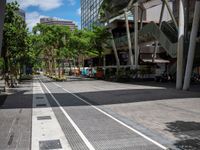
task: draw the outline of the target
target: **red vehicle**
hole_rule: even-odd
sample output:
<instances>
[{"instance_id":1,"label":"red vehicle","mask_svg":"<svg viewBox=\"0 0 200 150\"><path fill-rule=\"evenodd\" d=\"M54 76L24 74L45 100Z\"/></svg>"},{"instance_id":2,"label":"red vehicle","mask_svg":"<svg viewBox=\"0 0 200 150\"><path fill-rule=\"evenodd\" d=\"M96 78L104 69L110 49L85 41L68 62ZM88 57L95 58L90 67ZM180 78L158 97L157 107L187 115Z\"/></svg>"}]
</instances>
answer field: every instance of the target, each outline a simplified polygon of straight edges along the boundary
<instances>
[{"instance_id":1,"label":"red vehicle","mask_svg":"<svg viewBox=\"0 0 200 150\"><path fill-rule=\"evenodd\" d=\"M103 79L104 77L104 73L103 69L99 68L99 70L98 68L95 76L97 79Z\"/></svg>"}]
</instances>

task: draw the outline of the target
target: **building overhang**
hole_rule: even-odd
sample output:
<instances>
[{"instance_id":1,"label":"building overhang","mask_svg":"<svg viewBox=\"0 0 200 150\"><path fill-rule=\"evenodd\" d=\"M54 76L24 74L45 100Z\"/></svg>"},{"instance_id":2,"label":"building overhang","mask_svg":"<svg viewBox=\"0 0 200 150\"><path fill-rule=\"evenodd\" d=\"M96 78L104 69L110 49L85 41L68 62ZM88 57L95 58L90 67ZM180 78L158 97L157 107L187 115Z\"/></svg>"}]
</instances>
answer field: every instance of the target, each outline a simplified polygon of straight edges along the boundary
<instances>
[{"instance_id":1,"label":"building overhang","mask_svg":"<svg viewBox=\"0 0 200 150\"><path fill-rule=\"evenodd\" d=\"M156 6L162 4L162 0L125 0L121 1L117 0L104 0L101 5L100 9L99 10L99 20L102 22L106 22L108 20L112 20L117 17L123 14L124 12L124 10L129 10L133 8L134 3L138 2L140 8L143 9L148 9ZM170 1L172 0L168 0Z\"/></svg>"}]
</instances>

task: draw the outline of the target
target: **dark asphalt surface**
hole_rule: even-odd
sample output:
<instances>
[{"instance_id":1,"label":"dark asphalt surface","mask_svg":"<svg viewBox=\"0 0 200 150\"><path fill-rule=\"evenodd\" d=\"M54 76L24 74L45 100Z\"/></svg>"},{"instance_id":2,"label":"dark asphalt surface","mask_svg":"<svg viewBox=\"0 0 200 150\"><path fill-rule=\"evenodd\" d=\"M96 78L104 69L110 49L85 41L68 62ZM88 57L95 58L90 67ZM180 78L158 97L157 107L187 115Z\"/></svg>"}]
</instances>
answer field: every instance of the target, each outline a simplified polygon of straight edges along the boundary
<instances>
[{"instance_id":1,"label":"dark asphalt surface","mask_svg":"<svg viewBox=\"0 0 200 150\"><path fill-rule=\"evenodd\" d=\"M41 79L47 87L55 97L61 105L80 129L86 137L97 150L108 150L112 149L121 150L161 150L161 148L137 134L132 131L124 126L115 121L110 118L82 101L58 87L47 79ZM69 142L73 149L88 149L84 145L84 143L77 134L71 126L69 122L58 108L56 104L49 94L47 93L48 99L59 122ZM47 92L44 87L43 89L46 93Z\"/></svg>"},{"instance_id":2,"label":"dark asphalt surface","mask_svg":"<svg viewBox=\"0 0 200 150\"><path fill-rule=\"evenodd\" d=\"M7 96L6 100L5 101L0 107L0 150L30 150L31 138L32 114L32 83L30 82L24 82L16 89L12 89L8 90L13 94Z\"/></svg>"},{"instance_id":3,"label":"dark asphalt surface","mask_svg":"<svg viewBox=\"0 0 200 150\"><path fill-rule=\"evenodd\" d=\"M162 148L129 129L123 125L74 96L63 89L64 88L70 91L75 94L126 124L166 147L170 147L174 149L189 150L199 150L200 131L199 114L199 93L175 91L174 89L156 88L152 86L123 84L91 80L84 81L54 82L44 76L39 76L42 81L75 123L95 149L100 150L161 150ZM31 137L32 115L32 82L24 82L18 88L8 90L13 94L8 95L5 101L2 101L0 108L0 150L27 150L31 149ZM88 147L53 99L44 86L41 84L54 113L68 142L73 150L88 150ZM63 88L56 85L57 84L63 87Z\"/></svg>"}]
</instances>

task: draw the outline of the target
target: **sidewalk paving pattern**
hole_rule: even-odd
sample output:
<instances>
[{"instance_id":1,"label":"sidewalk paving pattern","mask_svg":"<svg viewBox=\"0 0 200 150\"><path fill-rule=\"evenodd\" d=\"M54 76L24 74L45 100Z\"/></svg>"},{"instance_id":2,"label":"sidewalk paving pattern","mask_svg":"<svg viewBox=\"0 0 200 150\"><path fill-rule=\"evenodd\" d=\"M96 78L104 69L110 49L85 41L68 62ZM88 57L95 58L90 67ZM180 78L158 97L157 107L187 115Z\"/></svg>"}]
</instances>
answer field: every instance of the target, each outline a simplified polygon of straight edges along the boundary
<instances>
[{"instance_id":1,"label":"sidewalk paving pattern","mask_svg":"<svg viewBox=\"0 0 200 150\"><path fill-rule=\"evenodd\" d=\"M92 107L85 103L81 101L72 95L57 87L53 86L53 84L49 82L45 84L47 85L51 92L52 91L54 95L61 105L74 121L94 147L96 149L102 150L115 149L135 149L142 150L140 149L151 150L161 150L161 148L137 134L128 129L117 122L111 119L102 113L96 110ZM66 135L67 138L70 135Z\"/></svg>"},{"instance_id":2,"label":"sidewalk paving pattern","mask_svg":"<svg viewBox=\"0 0 200 150\"><path fill-rule=\"evenodd\" d=\"M31 137L31 122L32 114L31 110L32 104L32 86L30 82L26 82L21 85L18 89L9 89L10 93L14 93L9 95L8 95L6 100L2 106L0 106L0 150L28 150L30 149Z\"/></svg>"},{"instance_id":3,"label":"sidewalk paving pattern","mask_svg":"<svg viewBox=\"0 0 200 150\"><path fill-rule=\"evenodd\" d=\"M85 150L89 149L106 150L112 149L125 150L160 150L169 147L173 149L188 150L200 150L200 92L186 92L175 90L169 86L165 87L137 84L127 84L93 80L72 80L65 82L53 82L49 79L42 76L38 76L41 81L35 80L33 84L29 82L22 83L18 89L12 89L11 93L0 108L0 150L27 150L32 148L33 150L52 149L60 149Z\"/></svg>"}]
</instances>

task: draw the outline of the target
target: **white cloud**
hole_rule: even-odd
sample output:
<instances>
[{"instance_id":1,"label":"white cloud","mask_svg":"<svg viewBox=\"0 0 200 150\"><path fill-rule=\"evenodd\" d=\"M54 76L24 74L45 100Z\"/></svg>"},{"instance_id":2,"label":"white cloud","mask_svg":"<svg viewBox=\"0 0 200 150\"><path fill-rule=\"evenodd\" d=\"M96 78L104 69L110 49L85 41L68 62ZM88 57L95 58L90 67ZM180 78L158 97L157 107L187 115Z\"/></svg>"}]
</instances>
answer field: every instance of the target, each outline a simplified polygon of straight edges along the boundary
<instances>
[{"instance_id":1,"label":"white cloud","mask_svg":"<svg viewBox=\"0 0 200 150\"><path fill-rule=\"evenodd\" d=\"M44 17L46 17L39 14L39 13L35 11L36 12L26 13L26 22L30 32L31 30L32 32L32 29L36 24L40 22L40 18Z\"/></svg>"},{"instance_id":2,"label":"white cloud","mask_svg":"<svg viewBox=\"0 0 200 150\"><path fill-rule=\"evenodd\" d=\"M81 8L78 8L76 11L77 15L81 16Z\"/></svg>"},{"instance_id":3,"label":"white cloud","mask_svg":"<svg viewBox=\"0 0 200 150\"><path fill-rule=\"evenodd\" d=\"M31 6L36 6L40 8L40 9L45 11L54 9L59 7L63 4L63 0L6 0L9 2L16 1L21 5L19 6L23 9L25 9ZM72 1L74 0L70 0L68 1Z\"/></svg>"},{"instance_id":4,"label":"white cloud","mask_svg":"<svg viewBox=\"0 0 200 150\"><path fill-rule=\"evenodd\" d=\"M74 0L68 0L66 1L70 4L68 5L75 5L76 3L76 1Z\"/></svg>"},{"instance_id":5,"label":"white cloud","mask_svg":"<svg viewBox=\"0 0 200 150\"><path fill-rule=\"evenodd\" d=\"M37 23L40 23L40 18L50 18L47 16L41 15L39 12L35 11L34 12L26 13L26 19L27 27L28 27L30 32L31 32L33 27L37 25ZM61 20L66 21L68 20L56 17L49 17L56 20ZM80 30L80 22L77 22L73 21L78 27Z\"/></svg>"},{"instance_id":6,"label":"white cloud","mask_svg":"<svg viewBox=\"0 0 200 150\"><path fill-rule=\"evenodd\" d=\"M75 25L79 26L78 27L78 29L81 29L81 25L80 22L78 22L74 21Z\"/></svg>"}]
</instances>

